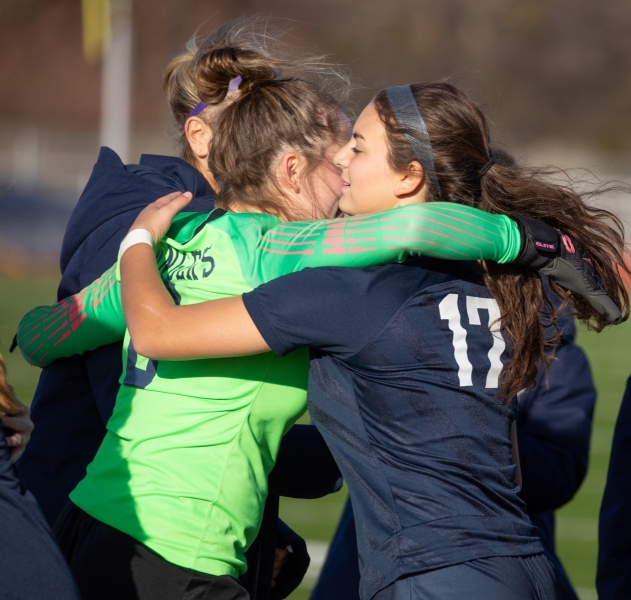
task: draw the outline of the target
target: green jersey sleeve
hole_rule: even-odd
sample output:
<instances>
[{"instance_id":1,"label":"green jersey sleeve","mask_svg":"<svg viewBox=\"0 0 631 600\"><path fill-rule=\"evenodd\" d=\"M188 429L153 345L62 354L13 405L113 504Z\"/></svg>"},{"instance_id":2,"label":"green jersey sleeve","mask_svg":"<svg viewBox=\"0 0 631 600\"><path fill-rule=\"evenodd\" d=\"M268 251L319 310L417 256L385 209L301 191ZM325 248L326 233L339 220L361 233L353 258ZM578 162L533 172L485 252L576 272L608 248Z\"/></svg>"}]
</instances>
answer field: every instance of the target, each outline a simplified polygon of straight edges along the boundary
<instances>
[{"instance_id":1,"label":"green jersey sleeve","mask_svg":"<svg viewBox=\"0 0 631 600\"><path fill-rule=\"evenodd\" d=\"M259 262L259 275L262 282L308 267L330 266L353 267L364 267L403 261L409 257L423 256L454 260L491 260L500 263L512 262L519 254L521 238L517 225L508 217L453 203L433 202L401 207L369 215L324 221L282 223L268 230L262 237L256 258Z\"/></svg>"},{"instance_id":2,"label":"green jersey sleeve","mask_svg":"<svg viewBox=\"0 0 631 600\"><path fill-rule=\"evenodd\" d=\"M36 307L22 318L18 327L17 338L19 348L24 357L30 364L45 367L58 358L80 354L107 344L123 339L126 328L121 302L120 283L116 277L116 264L99 278L80 292L53 305Z\"/></svg>"},{"instance_id":3,"label":"green jersey sleeve","mask_svg":"<svg viewBox=\"0 0 631 600\"><path fill-rule=\"evenodd\" d=\"M270 226L253 237L241 230L235 230L235 242L244 246L240 255L248 264L246 269L252 276L249 280L253 286L304 268L324 266L363 267L404 261L409 256L421 256L457 260L491 260L501 263L513 261L519 253L521 239L517 225L508 217L453 203L434 202L401 207L370 215L325 221L280 223L270 220ZM114 265L102 276L79 293L54 305L35 308L22 318L18 331L18 345L27 362L39 366L46 366L56 359L82 353L124 338L125 324L116 272L118 265ZM181 271L179 263L172 267Z\"/></svg>"}]
</instances>

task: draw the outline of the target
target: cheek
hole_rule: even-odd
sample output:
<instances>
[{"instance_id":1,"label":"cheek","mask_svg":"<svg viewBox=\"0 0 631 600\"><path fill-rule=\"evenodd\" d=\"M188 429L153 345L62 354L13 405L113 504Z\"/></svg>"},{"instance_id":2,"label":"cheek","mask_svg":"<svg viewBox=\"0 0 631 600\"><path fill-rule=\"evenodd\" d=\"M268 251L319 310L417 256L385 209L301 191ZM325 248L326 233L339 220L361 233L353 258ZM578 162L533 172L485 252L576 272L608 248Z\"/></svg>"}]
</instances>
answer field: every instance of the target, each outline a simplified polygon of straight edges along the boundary
<instances>
[{"instance_id":1,"label":"cheek","mask_svg":"<svg viewBox=\"0 0 631 600\"><path fill-rule=\"evenodd\" d=\"M318 201L318 207L321 215L316 218L333 218L337 213L343 180L337 170L329 170L318 182L316 190Z\"/></svg>"},{"instance_id":2,"label":"cheek","mask_svg":"<svg viewBox=\"0 0 631 600\"><path fill-rule=\"evenodd\" d=\"M349 173L351 185L350 190L350 195L354 205L354 210L359 213L373 211L372 207L375 198L381 197L381 188L383 184L382 172L379 165L367 160L356 160L353 164L349 166Z\"/></svg>"}]
</instances>

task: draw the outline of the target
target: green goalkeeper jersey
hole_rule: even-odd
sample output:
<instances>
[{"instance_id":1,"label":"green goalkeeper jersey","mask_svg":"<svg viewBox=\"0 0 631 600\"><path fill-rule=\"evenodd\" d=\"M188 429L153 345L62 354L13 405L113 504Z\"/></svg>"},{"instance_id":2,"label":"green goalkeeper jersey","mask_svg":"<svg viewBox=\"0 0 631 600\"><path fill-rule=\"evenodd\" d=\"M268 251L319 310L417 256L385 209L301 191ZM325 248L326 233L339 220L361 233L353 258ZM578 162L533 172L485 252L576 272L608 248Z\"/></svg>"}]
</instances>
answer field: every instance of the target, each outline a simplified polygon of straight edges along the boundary
<instances>
[{"instance_id":1,"label":"green goalkeeper jersey","mask_svg":"<svg viewBox=\"0 0 631 600\"><path fill-rule=\"evenodd\" d=\"M267 477L275 462L282 436L305 410L309 354L304 348L281 358L270 352L248 357L170 361L152 361L136 353L124 323L116 265L83 291L55 305L35 308L20 321L17 343L30 363L45 366L57 358L91 350L124 337L122 383L104 441L84 478L70 496L73 502L95 518L139 540L171 563L210 574L238 576L246 570L244 554L258 532L267 490ZM209 214L186 213L177 217L167 237L155 247L161 277L177 304L190 304L244 293L273 278L308 267L327 266L362 267L401 261L408 257L421 255L462 260L484 259L507 263L517 256L521 242L517 227L509 218L450 203L435 203L398 208L372 215L327 221L282 223L271 215L214 211Z\"/></svg>"}]
</instances>

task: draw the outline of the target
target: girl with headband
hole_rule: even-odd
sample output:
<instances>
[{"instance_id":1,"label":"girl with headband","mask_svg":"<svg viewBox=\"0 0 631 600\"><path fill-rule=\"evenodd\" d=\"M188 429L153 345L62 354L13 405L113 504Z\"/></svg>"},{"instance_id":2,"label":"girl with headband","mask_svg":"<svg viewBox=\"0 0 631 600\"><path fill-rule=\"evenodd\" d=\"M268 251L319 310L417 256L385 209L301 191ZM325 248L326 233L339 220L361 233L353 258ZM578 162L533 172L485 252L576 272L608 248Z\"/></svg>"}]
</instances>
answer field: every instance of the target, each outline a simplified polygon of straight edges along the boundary
<instances>
[{"instance_id":1,"label":"girl with headband","mask_svg":"<svg viewBox=\"0 0 631 600\"><path fill-rule=\"evenodd\" d=\"M124 310L134 343L160 367L175 359L245 355L268 351L288 358L302 347L311 347L309 413L330 446L348 484L357 524L363 599L435 598L536 599L555 598L553 574L520 499L510 441L516 393L532 383L545 349L556 341L545 339L538 315L545 301L541 281L537 272L487 261L482 269L468 263L423 260L369 269L307 269L267 283L240 297L178 307L164 289L153 251L143 243L127 248L120 261ZM529 265L540 264L547 251L565 253L552 261L557 279L567 265L593 264L626 319L629 311L628 297L616 268L623 269L621 224L612 214L587 206L576 192L543 179L541 172L519 166L497 154L494 164L489 154L487 122L480 110L454 87L440 82L380 92L357 120L352 139L335 157L345 183L339 206L348 213L365 213L407 202L389 213L442 206L436 200L446 201L453 211L476 205L498 213L519 213L546 219L572 236L534 236L530 250L541 249ZM131 233L145 227L156 241L166 231L171 216L187 202L183 197L159 201L140 215ZM552 289L564 299L559 309L550 309L553 329L560 311L570 301L578 317L601 329L610 322L599 304L560 289L552 280ZM385 217L375 213L369 226L377 231ZM535 231L536 223L521 217L523 230ZM587 286L598 285L599 278L591 271ZM355 221L344 221L347 231Z\"/></svg>"},{"instance_id":2,"label":"girl with headband","mask_svg":"<svg viewBox=\"0 0 631 600\"><path fill-rule=\"evenodd\" d=\"M103 557L135 554L141 558L130 568L147 573L170 570L173 580L139 590L138 597L172 598L187 576L203 589L220 588L236 597L243 597L232 579L244 569L243 554L258 527L269 474L283 433L305 409L307 362L304 350L279 360L268 352L260 357L160 362L143 357L148 351L126 336L124 381L105 439L84 480L71 495L72 503L56 530L84 595L103 588ZM537 221L520 219L521 226L506 217L448 203L418 204L418 174L404 178L390 194L385 183L366 195L370 202L383 194L382 208L397 207L377 215L330 221L296 222L308 216L334 215L342 182L330 159L348 139L347 123L332 99L304 81L246 69L235 73L239 52L218 51L200 68L242 77L238 98L219 115L209 157L219 189L218 208L207 215L182 214L157 250L160 269L171 298L183 305L243 293L272 278L310 266L365 266L403 260L408 256L518 261L557 270L556 263L573 268L559 244L559 233ZM38 365L118 339L124 332L116 269L111 270L80 294L59 305L37 308L24 318L17 335L22 353ZM200 336L184 326L188 343L171 335L169 323L164 323L172 357L190 352L187 343L197 344ZM617 320L620 313L601 288L582 291ZM122 243L121 254L137 254L137 242L153 243L149 233L136 230ZM595 273L587 262L578 262L574 273ZM150 209L161 217L163 204L173 207L170 197ZM212 479L198 477L201 464L216 474ZM118 594L125 584L119 581L107 593ZM143 291L152 299L156 290L150 287ZM387 177L385 163L378 172ZM141 573L135 580L151 580ZM202 334L207 324L198 321ZM371 212L365 206L356 212Z\"/></svg>"}]
</instances>

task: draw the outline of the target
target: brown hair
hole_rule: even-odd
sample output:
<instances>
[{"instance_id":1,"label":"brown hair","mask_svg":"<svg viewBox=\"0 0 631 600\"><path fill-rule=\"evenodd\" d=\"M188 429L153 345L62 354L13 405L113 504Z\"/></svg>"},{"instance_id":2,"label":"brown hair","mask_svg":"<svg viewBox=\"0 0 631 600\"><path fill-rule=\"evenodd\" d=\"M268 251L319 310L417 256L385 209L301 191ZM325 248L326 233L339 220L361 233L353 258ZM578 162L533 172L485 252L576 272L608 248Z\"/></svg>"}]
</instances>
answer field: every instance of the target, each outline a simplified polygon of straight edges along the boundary
<instances>
[{"instance_id":1,"label":"brown hair","mask_svg":"<svg viewBox=\"0 0 631 600\"><path fill-rule=\"evenodd\" d=\"M495 151L492 155L489 146L489 126L481 110L453 85L442 83L412 84L411 89L423 116L431 142L435 169L442 195L430 185L430 200L451 201L502 214L519 214L539 219L559 229L577 241L591 257L595 268L626 319L629 314L629 297L619 273L629 271L624 261L624 232L622 222L609 211L588 205L571 184L550 181L565 173L555 168L531 168L518 165L507 153ZM562 299L555 309L546 297L541 279L535 270L487 262L484 280L500 307L502 327L512 345L512 361L504 367L499 394L509 401L522 389L532 387L539 367L550 363L546 350L558 346L560 335L557 320L561 311L570 302L578 319L599 332L610 323L585 300L559 288L550 280L551 290ZM399 127L384 90L375 95L374 105L385 126L390 149L388 159L391 167L398 172L405 172L416 158L405 134L415 135L415 131L406 131ZM550 324L556 333L552 339L546 338L540 316L542 308L550 314ZM480 172L493 155L497 162L481 176ZM592 192L591 196L613 190L614 186L604 186Z\"/></svg>"},{"instance_id":2,"label":"brown hair","mask_svg":"<svg viewBox=\"0 0 631 600\"><path fill-rule=\"evenodd\" d=\"M172 115L174 136L180 148L180 157L191 164L195 164L195 158L187 142L183 127L190 112L200 101L209 105L198 115L213 129L213 136L218 137L215 127L216 119L229 104L226 97L230 79L241 75L245 81L241 87L243 91L249 91L263 81L277 78L281 72L285 76L301 78L342 103L347 100L350 89L350 81L345 69L322 55L315 55L299 51L282 42L286 32L274 23L273 19L257 17L244 17L232 20L217 28L200 41L195 35L187 44L185 51L173 59L166 69L163 78L163 87Z\"/></svg>"},{"instance_id":3,"label":"brown hair","mask_svg":"<svg viewBox=\"0 0 631 600\"><path fill-rule=\"evenodd\" d=\"M0 354L0 417L5 415L18 413L22 408L16 399L13 391L6 379L6 366L2 357Z\"/></svg>"},{"instance_id":4,"label":"brown hair","mask_svg":"<svg viewBox=\"0 0 631 600\"><path fill-rule=\"evenodd\" d=\"M208 162L220 190L217 196L217 206L228 209L244 206L291 220L297 217L285 200L275 179L276 161L285 150L293 149L306 160L305 184L309 184L317 167L325 163L334 168L328 154L332 145L346 143L350 132L349 120L342 114L339 100L310 82L298 77L283 77L255 52L233 48L219 48L207 53L197 61L195 71L201 97L210 105L224 103L229 80L241 75L242 83L234 98L216 118ZM314 211L318 200L312 192ZM314 215L300 215L299 218L310 218Z\"/></svg>"}]
</instances>

